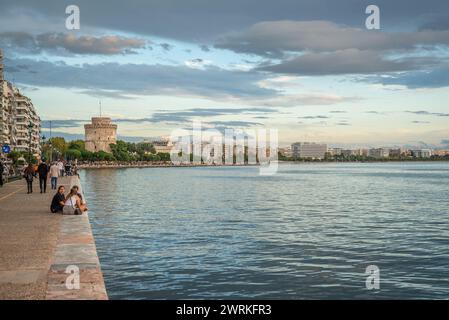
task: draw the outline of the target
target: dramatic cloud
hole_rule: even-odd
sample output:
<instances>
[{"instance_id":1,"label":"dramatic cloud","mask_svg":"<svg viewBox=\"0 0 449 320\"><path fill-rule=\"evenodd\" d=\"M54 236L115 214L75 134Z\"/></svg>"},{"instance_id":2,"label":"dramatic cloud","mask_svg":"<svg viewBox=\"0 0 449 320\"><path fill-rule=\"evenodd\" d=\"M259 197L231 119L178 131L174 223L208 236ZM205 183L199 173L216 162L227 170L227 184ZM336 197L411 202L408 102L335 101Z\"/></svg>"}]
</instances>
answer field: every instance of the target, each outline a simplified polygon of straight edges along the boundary
<instances>
[{"instance_id":1,"label":"dramatic cloud","mask_svg":"<svg viewBox=\"0 0 449 320\"><path fill-rule=\"evenodd\" d=\"M410 49L418 45L430 45L449 44L449 30L430 30L414 32L393 33L377 32L359 28L354 28L336 24L328 21L268 21L255 24L245 31L224 36L215 47L229 49L241 53L247 53L265 56L283 56L285 52L302 52L306 51L325 52L353 49L357 49L362 51L371 50Z\"/></svg>"},{"instance_id":2,"label":"dramatic cloud","mask_svg":"<svg viewBox=\"0 0 449 320\"><path fill-rule=\"evenodd\" d=\"M206 66L202 68L194 68L183 66L105 63L95 64L84 64L80 66L71 65L61 62L55 63L25 59L8 60L6 64L11 67L15 68L19 65L26 68L14 73L16 81L23 84L36 86L78 89L83 92L97 96L109 96L114 98L129 97L136 95L170 95L184 97L203 97L220 101L225 101L248 105L272 107L288 107L306 105L328 105L343 102L357 101L356 97L343 97L338 95L317 92L300 94L285 94L277 90L261 87L257 84L263 79L264 75L256 72L248 72L222 69L214 66ZM45 75L45 77L36 77L35 73Z\"/></svg>"},{"instance_id":3,"label":"dramatic cloud","mask_svg":"<svg viewBox=\"0 0 449 320\"><path fill-rule=\"evenodd\" d=\"M164 0L143 1L139 0L111 0L106 3L88 0L77 0L76 3L81 9L82 28L93 27L104 29L109 29L148 35L154 35L191 41L202 41L199 43L208 43L203 39L213 39L218 35L234 30L241 30L261 21L292 20L311 20L322 19L353 26L363 27L364 19L364 9L373 1L363 0L282 0L272 1L250 0L242 0L236 5L226 0L205 1L201 0L173 0L168 2ZM449 3L445 0L430 0L426 1L416 0L376 0L375 2L382 10L382 27L409 25L414 22L431 24L433 20L442 20L429 14L449 12ZM30 24L30 18L26 24L24 20L11 19L5 22L5 19L11 17L11 10L19 11L27 7L31 18L59 22L60 28L64 29L64 8L69 2L55 4L53 0L17 0L2 2L2 9L0 13L0 28L9 26L15 30L20 30Z\"/></svg>"},{"instance_id":4,"label":"dramatic cloud","mask_svg":"<svg viewBox=\"0 0 449 320\"><path fill-rule=\"evenodd\" d=\"M261 123L241 120L212 120L213 118L223 116L232 116L268 114L278 112L274 109L270 108L191 108L191 109L175 111L161 111L153 113L152 116L140 118L117 118L113 119L113 122L118 123L150 123L181 124L185 124L197 120L214 126L221 127L229 126L236 127L245 127L255 125L261 125ZM90 120L80 120L60 119L58 120L51 120L51 127L55 129L79 128ZM50 128L50 120L42 120L42 128L46 130Z\"/></svg>"},{"instance_id":5,"label":"dramatic cloud","mask_svg":"<svg viewBox=\"0 0 449 320\"><path fill-rule=\"evenodd\" d=\"M333 52L319 53L311 53L305 54L278 64L268 66L259 68L260 70L286 74L311 75L357 74L364 74L384 72L402 71L416 69L419 65L419 60L414 59L399 61L395 61L384 59L378 52L370 51L363 51L356 49L347 49ZM425 58L425 62L429 61Z\"/></svg>"},{"instance_id":6,"label":"dramatic cloud","mask_svg":"<svg viewBox=\"0 0 449 320\"><path fill-rule=\"evenodd\" d=\"M107 63L93 64L84 64L80 66L69 65L63 62L55 63L25 59L5 60L8 66L15 67L19 65L25 65L31 70L45 76L37 77L27 71L18 72L14 74L17 82L31 85L80 89L91 91L101 91L105 94L111 92L115 94L119 93L123 95L153 95L204 96L214 98L253 98L272 97L276 95L277 91L258 87L257 82L262 79L262 75L254 73L231 71L211 66L200 70L182 66Z\"/></svg>"},{"instance_id":7,"label":"dramatic cloud","mask_svg":"<svg viewBox=\"0 0 449 320\"><path fill-rule=\"evenodd\" d=\"M146 41L135 38L128 38L116 36L77 36L71 33L50 33L40 34L36 36L21 32L6 32L0 34L0 44L10 47L11 46L26 49L28 53L38 53L43 50L50 51L63 50L69 53L76 54L87 54L110 55L134 53L134 49L144 48Z\"/></svg>"}]
</instances>

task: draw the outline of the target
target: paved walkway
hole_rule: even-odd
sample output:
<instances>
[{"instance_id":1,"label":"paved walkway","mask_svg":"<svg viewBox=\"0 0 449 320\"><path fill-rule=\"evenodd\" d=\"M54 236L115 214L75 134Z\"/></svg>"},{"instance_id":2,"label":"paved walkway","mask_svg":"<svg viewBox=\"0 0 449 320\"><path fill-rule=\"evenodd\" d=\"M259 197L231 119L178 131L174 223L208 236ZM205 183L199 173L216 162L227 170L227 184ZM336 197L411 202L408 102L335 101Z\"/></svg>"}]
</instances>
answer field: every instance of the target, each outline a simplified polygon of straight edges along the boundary
<instances>
[{"instance_id":1,"label":"paved walkway","mask_svg":"<svg viewBox=\"0 0 449 320\"><path fill-rule=\"evenodd\" d=\"M55 192L48 184L46 194L40 194L38 179L34 179L33 194L27 194L26 183L24 179L6 184L0 188L0 299L45 299L47 287L47 274L56 248L62 215L52 214L49 209L51 199ZM58 178L58 185L65 185L67 190L69 186L69 178Z\"/></svg>"}]
</instances>

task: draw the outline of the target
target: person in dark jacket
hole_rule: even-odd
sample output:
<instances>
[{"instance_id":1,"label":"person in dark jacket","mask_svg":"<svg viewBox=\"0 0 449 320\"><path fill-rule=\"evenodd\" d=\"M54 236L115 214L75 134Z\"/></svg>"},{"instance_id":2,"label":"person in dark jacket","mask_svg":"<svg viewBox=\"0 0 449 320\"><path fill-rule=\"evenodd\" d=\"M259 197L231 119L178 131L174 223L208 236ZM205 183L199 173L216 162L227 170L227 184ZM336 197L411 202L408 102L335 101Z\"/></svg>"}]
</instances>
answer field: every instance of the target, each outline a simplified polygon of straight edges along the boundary
<instances>
[{"instance_id":1,"label":"person in dark jacket","mask_svg":"<svg viewBox=\"0 0 449 320\"><path fill-rule=\"evenodd\" d=\"M33 181L36 174L35 173L34 166L30 163L26 168L24 171L24 178L26 179L28 191L27 193L29 194L33 192Z\"/></svg>"},{"instance_id":2,"label":"person in dark jacket","mask_svg":"<svg viewBox=\"0 0 449 320\"><path fill-rule=\"evenodd\" d=\"M46 193L46 190L47 178L49 170L48 166L45 162L45 160L43 160L39 165L37 170L39 175L39 181L40 189L40 193Z\"/></svg>"},{"instance_id":3,"label":"person in dark jacket","mask_svg":"<svg viewBox=\"0 0 449 320\"><path fill-rule=\"evenodd\" d=\"M65 196L64 194L65 190L64 186L60 186L58 189L57 193L53 197L50 209L52 213L58 213L58 212L62 213L65 201Z\"/></svg>"}]
</instances>

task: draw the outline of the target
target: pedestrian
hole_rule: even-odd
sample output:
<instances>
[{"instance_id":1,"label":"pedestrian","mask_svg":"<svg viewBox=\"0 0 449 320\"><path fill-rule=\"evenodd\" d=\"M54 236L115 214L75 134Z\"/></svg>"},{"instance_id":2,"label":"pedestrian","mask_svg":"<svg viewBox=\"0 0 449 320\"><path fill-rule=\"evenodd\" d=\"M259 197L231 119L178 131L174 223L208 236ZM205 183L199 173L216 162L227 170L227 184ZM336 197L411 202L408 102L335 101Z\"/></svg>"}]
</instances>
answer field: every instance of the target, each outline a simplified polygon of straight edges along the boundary
<instances>
[{"instance_id":1,"label":"pedestrian","mask_svg":"<svg viewBox=\"0 0 449 320\"><path fill-rule=\"evenodd\" d=\"M50 173L51 185L51 189L55 189L56 191L57 186L57 182L58 178L60 175L60 170L56 162L54 162L50 167Z\"/></svg>"},{"instance_id":2,"label":"pedestrian","mask_svg":"<svg viewBox=\"0 0 449 320\"><path fill-rule=\"evenodd\" d=\"M3 185L3 174L5 170L5 167L2 161L0 159L0 187L4 186Z\"/></svg>"},{"instance_id":3,"label":"pedestrian","mask_svg":"<svg viewBox=\"0 0 449 320\"><path fill-rule=\"evenodd\" d=\"M59 160L57 164L58 167L60 171L60 175L61 177L64 176L64 165L62 161L63 160Z\"/></svg>"},{"instance_id":4,"label":"pedestrian","mask_svg":"<svg viewBox=\"0 0 449 320\"><path fill-rule=\"evenodd\" d=\"M34 168L34 166L30 163L26 168L24 171L24 178L26 179L27 185L28 194L33 193L33 181L36 174Z\"/></svg>"},{"instance_id":5,"label":"pedestrian","mask_svg":"<svg viewBox=\"0 0 449 320\"><path fill-rule=\"evenodd\" d=\"M37 170L39 175L39 179L40 193L46 193L46 191L47 179L49 170L48 166L45 162L45 159L43 159L41 163L39 165Z\"/></svg>"}]
</instances>

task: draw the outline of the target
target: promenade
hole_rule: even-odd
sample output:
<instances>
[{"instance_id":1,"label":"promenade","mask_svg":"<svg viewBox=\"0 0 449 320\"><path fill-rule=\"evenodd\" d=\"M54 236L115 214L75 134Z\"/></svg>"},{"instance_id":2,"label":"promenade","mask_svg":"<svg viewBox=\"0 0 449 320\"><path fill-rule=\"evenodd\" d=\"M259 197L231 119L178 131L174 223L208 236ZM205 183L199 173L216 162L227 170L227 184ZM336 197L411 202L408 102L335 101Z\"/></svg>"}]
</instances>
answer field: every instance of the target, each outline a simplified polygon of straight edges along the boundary
<instances>
[{"instance_id":1,"label":"promenade","mask_svg":"<svg viewBox=\"0 0 449 320\"><path fill-rule=\"evenodd\" d=\"M107 299L104 283L87 214L80 216L66 216L51 213L49 209L50 203L55 191L48 185L46 194L40 194L38 179L34 179L33 194L27 194L26 182L22 179L4 185L0 190L0 299ZM69 290L65 289L66 265L80 265L80 274L81 290ZM58 179L58 185L64 185L67 193L72 184L79 183L78 177L64 177ZM87 276L83 277L86 272L83 268L87 268Z\"/></svg>"}]
</instances>

